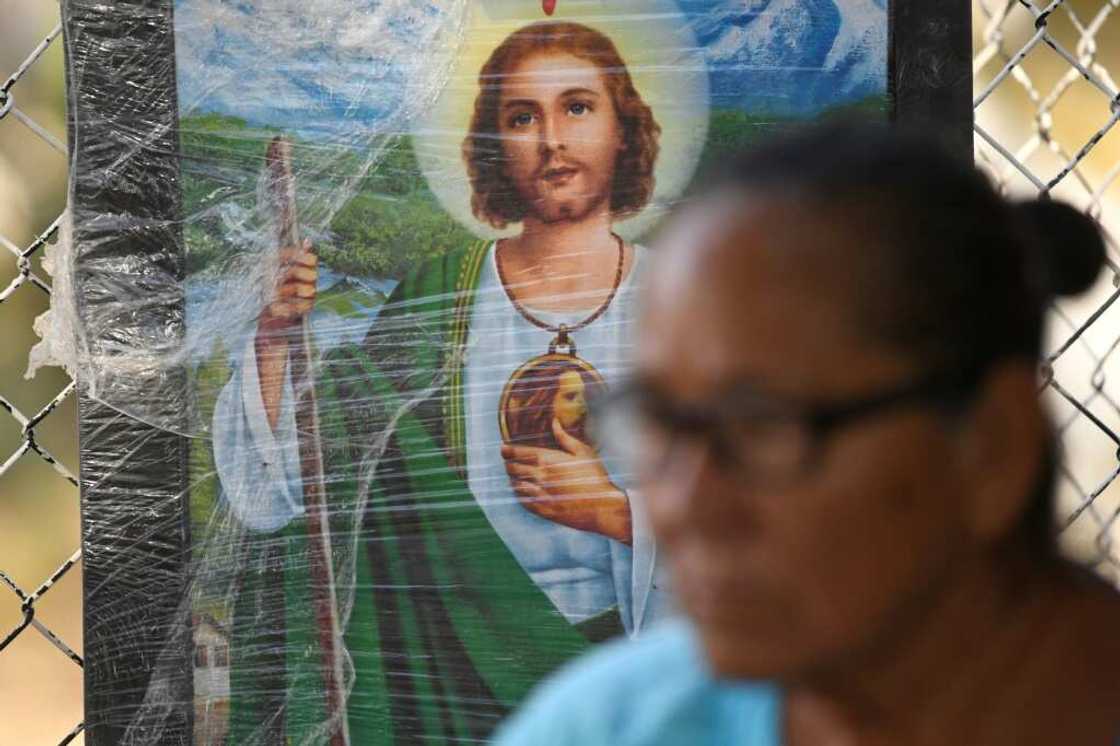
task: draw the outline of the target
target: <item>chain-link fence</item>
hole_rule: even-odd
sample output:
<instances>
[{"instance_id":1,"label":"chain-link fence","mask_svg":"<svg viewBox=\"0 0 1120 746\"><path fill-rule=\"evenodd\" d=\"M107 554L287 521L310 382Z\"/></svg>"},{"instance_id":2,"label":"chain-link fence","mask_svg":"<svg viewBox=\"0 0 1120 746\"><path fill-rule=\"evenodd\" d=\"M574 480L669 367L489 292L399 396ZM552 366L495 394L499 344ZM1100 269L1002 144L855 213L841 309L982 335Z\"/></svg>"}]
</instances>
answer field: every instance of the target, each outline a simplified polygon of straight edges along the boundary
<instances>
[{"instance_id":1,"label":"chain-link fence","mask_svg":"<svg viewBox=\"0 0 1120 746\"><path fill-rule=\"evenodd\" d=\"M1061 470L1059 501L1066 547L1115 581L1120 575L1120 531L1116 526L1120 511L1120 438L1120 351L1120 312L1115 303L1120 294L1115 237L1120 229L1120 131L1120 97L1111 70L1120 67L1120 0L1057 0L1047 3L1024 0L975 0L974 11L976 138L978 159L1010 193L1051 194L1081 206L1102 223L1109 235L1110 267L1095 290L1079 302L1059 305L1052 315L1050 351L1042 365L1045 394L1057 418L1065 454Z\"/></svg>"},{"instance_id":2,"label":"chain-link fence","mask_svg":"<svg viewBox=\"0 0 1120 746\"><path fill-rule=\"evenodd\" d=\"M0 157L0 340L0 486L0 703L0 743L70 743L82 731L80 632L80 581L79 560L74 385L56 370L28 382L21 377L33 339L29 322L49 305L49 278L42 266L44 246L55 239L65 198L66 151L62 113L61 31L58 7L30 9L0 4Z\"/></svg>"},{"instance_id":3,"label":"chain-link fence","mask_svg":"<svg viewBox=\"0 0 1120 746\"><path fill-rule=\"evenodd\" d=\"M60 701L51 699L52 680L38 680L41 689L18 700L15 690L24 688L27 661L61 660L76 671L81 665L73 619L46 620L43 611L51 598L65 593L79 609L76 464L72 382L46 371L29 383L19 375L34 337L27 332L34 314L46 307L50 282L40 263L43 249L59 228L59 200L27 188L32 176L50 161L65 174L65 144L22 102L43 85L61 90L60 31L58 25L44 34L32 24L5 25L18 11L0 7L0 71L0 173L0 328L4 341L0 373L0 599L0 724L0 742L68 743L80 737L81 725L55 732L33 725L47 714L77 723L81 720L80 700L69 700L70 709L59 713ZM1115 236L1120 232L1120 94L1110 70L1120 70L1120 0L1056 0L1048 4L1026 0L974 0L977 158L1009 192L1050 193L1083 206ZM1120 261L1115 242L1110 244L1112 267L1088 298L1054 308L1050 351L1042 366L1045 393L1058 419L1065 455L1061 472L1060 507L1068 548L1107 576L1120 579L1120 381ZM23 138L31 138L44 149L33 161L3 158ZM30 649L15 668L16 649L31 638L47 642L47 647ZM50 556L61 528L68 551L57 563ZM17 554L31 550L47 558L48 569ZM20 214L4 208L21 200L34 202ZM70 434L48 447L50 428ZM46 503L48 509L20 512L18 505ZM15 702L41 702L39 709L9 708ZM65 503L56 499L64 484Z\"/></svg>"}]
</instances>

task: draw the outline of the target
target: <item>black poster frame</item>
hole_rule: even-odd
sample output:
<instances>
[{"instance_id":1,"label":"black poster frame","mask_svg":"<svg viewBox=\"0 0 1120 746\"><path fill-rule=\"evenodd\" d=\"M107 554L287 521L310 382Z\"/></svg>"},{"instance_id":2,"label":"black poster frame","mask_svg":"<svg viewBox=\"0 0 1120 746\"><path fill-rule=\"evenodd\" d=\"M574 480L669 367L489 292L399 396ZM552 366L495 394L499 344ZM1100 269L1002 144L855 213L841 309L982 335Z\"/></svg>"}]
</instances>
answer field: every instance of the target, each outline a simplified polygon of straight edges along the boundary
<instances>
[{"instance_id":1,"label":"black poster frame","mask_svg":"<svg viewBox=\"0 0 1120 746\"><path fill-rule=\"evenodd\" d=\"M185 605L190 542L187 497L187 438L125 416L102 396L95 401L80 387L79 426L84 582L85 714L87 742L93 746L128 743L192 743L192 696L189 612ZM148 304L142 299L116 315L104 313L116 285L111 268L127 255L136 271L183 279L180 198L166 184L179 182L176 80L174 67L173 0L63 0L62 8L67 67L68 124L71 161L70 203L74 225L75 285L81 317L97 307L98 325L85 328L91 351L111 350L114 339L156 327L172 338L183 330L184 298L161 287ZM888 84L893 122L938 130L961 157L972 156L971 10L969 0L891 0L889 18ZM186 385L186 377L164 374L134 381L129 389L175 402L174 387Z\"/></svg>"}]
</instances>

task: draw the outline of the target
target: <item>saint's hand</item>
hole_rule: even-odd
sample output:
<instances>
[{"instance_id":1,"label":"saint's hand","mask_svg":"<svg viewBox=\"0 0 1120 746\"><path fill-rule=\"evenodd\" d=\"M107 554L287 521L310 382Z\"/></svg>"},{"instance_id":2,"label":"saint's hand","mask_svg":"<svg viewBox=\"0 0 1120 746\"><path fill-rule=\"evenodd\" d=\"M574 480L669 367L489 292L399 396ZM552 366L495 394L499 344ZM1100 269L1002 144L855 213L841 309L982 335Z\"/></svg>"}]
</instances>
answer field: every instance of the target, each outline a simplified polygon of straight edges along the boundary
<instances>
[{"instance_id":1,"label":"saint's hand","mask_svg":"<svg viewBox=\"0 0 1120 746\"><path fill-rule=\"evenodd\" d=\"M288 360L288 344L302 321L314 308L318 276L318 258L310 241L305 240L300 246L290 246L279 250L280 269L272 295L259 317L255 343L258 373L262 402L270 427L276 428Z\"/></svg>"},{"instance_id":2,"label":"saint's hand","mask_svg":"<svg viewBox=\"0 0 1120 746\"><path fill-rule=\"evenodd\" d=\"M280 269L272 296L262 312L260 319L260 329L283 329L297 324L312 311L316 299L318 275L318 258L310 241L306 240L299 246L285 247L279 251Z\"/></svg>"},{"instance_id":3,"label":"saint's hand","mask_svg":"<svg viewBox=\"0 0 1120 746\"><path fill-rule=\"evenodd\" d=\"M581 530L594 531L627 544L632 542L629 504L625 493L613 484L595 449L566 432L555 418L552 424L554 436L564 450L514 445L503 445L502 453L514 492L528 510L546 519Z\"/></svg>"}]
</instances>

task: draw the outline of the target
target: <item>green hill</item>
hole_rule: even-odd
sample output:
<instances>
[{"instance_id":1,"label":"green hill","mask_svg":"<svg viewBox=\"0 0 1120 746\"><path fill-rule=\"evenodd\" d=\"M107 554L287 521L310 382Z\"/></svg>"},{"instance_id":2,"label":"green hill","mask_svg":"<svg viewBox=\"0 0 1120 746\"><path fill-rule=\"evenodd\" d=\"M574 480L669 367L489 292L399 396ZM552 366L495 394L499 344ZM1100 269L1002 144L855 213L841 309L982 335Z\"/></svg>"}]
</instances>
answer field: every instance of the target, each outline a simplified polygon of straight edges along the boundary
<instances>
[{"instance_id":1,"label":"green hill","mask_svg":"<svg viewBox=\"0 0 1120 746\"><path fill-rule=\"evenodd\" d=\"M372 309L382 305L388 299L384 293L375 290L371 291L363 287L357 282L344 278L336 283L326 290L318 294L315 305L316 309L326 309L344 318L350 318L363 316Z\"/></svg>"},{"instance_id":2,"label":"green hill","mask_svg":"<svg viewBox=\"0 0 1120 746\"><path fill-rule=\"evenodd\" d=\"M398 135L387 140L376 166L362 177L356 192L329 220L325 237L316 241L320 256L325 265L345 274L396 278L418 263L469 243L474 237L444 211L421 174L409 135ZM218 207L231 201L248 211L255 210L258 180L263 168L265 149L278 130L253 126L238 118L204 113L183 118L180 128L188 271L194 274L238 249L226 243ZM792 120L734 110L712 111L707 139L690 193L707 181L712 171L727 161L728 156L794 124ZM294 169L300 181L299 195L305 200L321 199L299 207L302 215L320 214L324 208L323 194L337 187L339 174L358 173L364 166L361 153L303 142L296 138L293 146ZM885 116L887 99L878 97L836 109L831 113Z\"/></svg>"}]
</instances>

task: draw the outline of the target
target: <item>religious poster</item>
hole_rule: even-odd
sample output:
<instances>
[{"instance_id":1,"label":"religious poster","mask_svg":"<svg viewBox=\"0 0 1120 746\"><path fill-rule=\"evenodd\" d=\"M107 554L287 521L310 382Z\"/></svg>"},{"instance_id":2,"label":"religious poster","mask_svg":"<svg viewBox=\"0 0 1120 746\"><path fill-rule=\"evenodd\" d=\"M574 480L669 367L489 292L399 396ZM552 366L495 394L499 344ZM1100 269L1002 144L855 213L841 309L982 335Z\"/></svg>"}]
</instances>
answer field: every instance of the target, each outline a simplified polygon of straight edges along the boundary
<instances>
[{"instance_id":1,"label":"religious poster","mask_svg":"<svg viewBox=\"0 0 1120 746\"><path fill-rule=\"evenodd\" d=\"M90 743L157 743L180 731L196 744L480 744L544 676L602 640L639 635L674 613L672 595L621 447L596 429L595 402L625 379L632 358L641 285L663 220L736 151L801 122L831 115L902 118L957 93L968 111L968 81L943 80L945 39L919 36L948 25L908 22L888 0L202 0L124 1L112 29L99 2L71 0L66 9L74 107L76 275L87 339L105 341L87 371L83 415L83 484L87 573L87 686Z\"/></svg>"},{"instance_id":2,"label":"religious poster","mask_svg":"<svg viewBox=\"0 0 1120 746\"><path fill-rule=\"evenodd\" d=\"M543 676L601 639L639 634L674 612L637 489L593 426L590 403L626 375L641 279L661 220L721 158L793 123L845 110L887 116L887 0L704 2L693 0L484 0L476 2L342 0L320 3L177 0L174 9L186 269L186 337L195 407L190 425L191 605L195 743L480 743Z\"/></svg>"}]
</instances>

